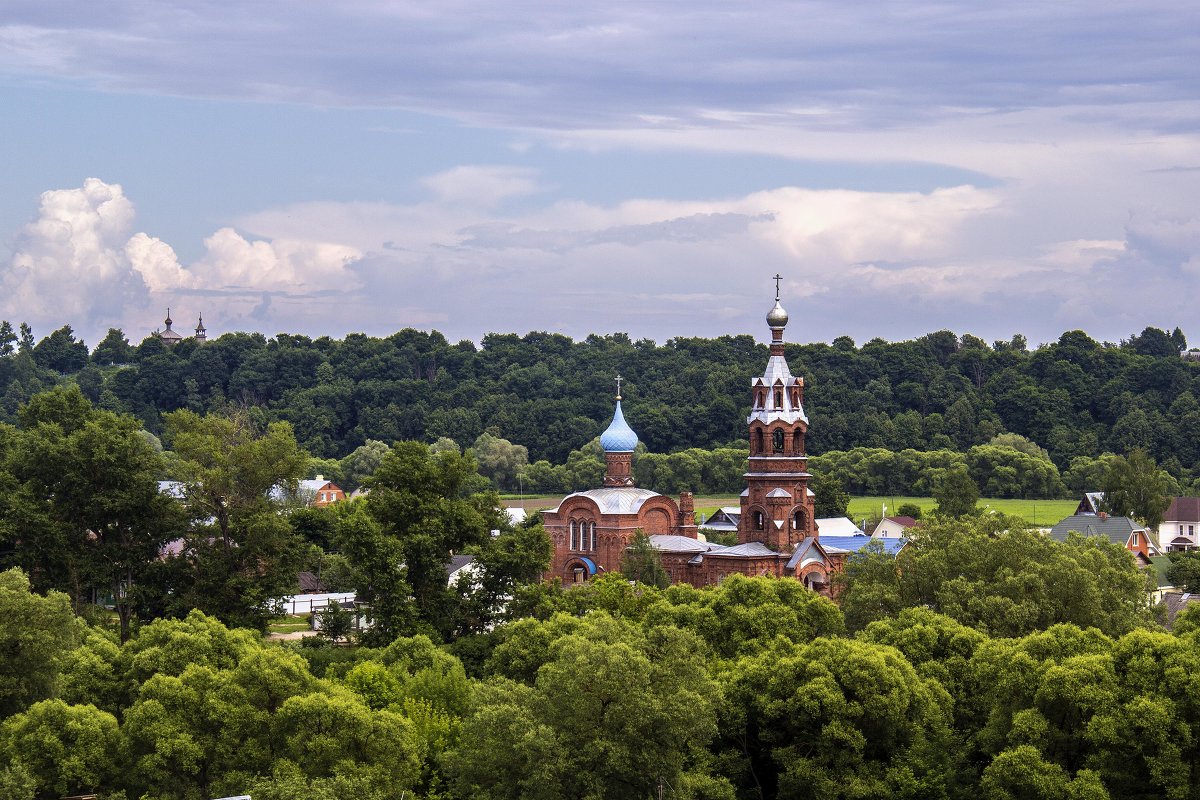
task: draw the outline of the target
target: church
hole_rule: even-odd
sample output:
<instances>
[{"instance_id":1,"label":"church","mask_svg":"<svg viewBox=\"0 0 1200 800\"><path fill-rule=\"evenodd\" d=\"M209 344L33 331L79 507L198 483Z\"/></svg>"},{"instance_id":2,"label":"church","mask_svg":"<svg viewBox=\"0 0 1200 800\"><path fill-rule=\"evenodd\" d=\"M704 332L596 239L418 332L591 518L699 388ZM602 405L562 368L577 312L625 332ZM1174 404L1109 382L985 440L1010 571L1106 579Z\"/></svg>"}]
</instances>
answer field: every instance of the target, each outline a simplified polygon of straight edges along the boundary
<instances>
[{"instance_id":1,"label":"church","mask_svg":"<svg viewBox=\"0 0 1200 800\"><path fill-rule=\"evenodd\" d=\"M803 408L804 380L792 375L785 358L783 335L789 316L780 304L777 275L776 300L766 319L771 332L770 354L763 374L751 380L751 410L747 420L750 450L737 533L737 545L727 546L707 542L698 535L691 492L683 492L677 500L634 485L631 460L639 438L623 416L619 386L613 421L599 438L607 466L602 487L567 495L556 509L542 512L545 529L553 544L553 556L546 579L561 579L565 585L582 582L602 573L620 570L624 553L640 530L657 550L672 582L700 587L720 583L727 575L793 577L815 592L830 593L830 576L842 568L847 551L821 546L814 517L814 496L809 488L805 444L808 421Z\"/></svg>"}]
</instances>

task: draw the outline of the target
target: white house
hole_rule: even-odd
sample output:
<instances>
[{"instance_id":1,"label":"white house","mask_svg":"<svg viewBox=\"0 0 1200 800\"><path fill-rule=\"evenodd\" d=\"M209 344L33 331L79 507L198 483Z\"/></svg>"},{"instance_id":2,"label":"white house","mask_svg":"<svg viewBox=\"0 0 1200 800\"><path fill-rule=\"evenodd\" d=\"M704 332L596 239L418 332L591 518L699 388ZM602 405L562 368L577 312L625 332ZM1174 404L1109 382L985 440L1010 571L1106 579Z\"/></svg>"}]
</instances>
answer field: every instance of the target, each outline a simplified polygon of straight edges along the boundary
<instances>
[{"instance_id":1,"label":"white house","mask_svg":"<svg viewBox=\"0 0 1200 800\"><path fill-rule=\"evenodd\" d=\"M1158 528L1159 543L1168 551L1183 551L1195 549L1200 546L1200 497L1175 497L1165 513L1163 521Z\"/></svg>"},{"instance_id":2,"label":"white house","mask_svg":"<svg viewBox=\"0 0 1200 800\"><path fill-rule=\"evenodd\" d=\"M819 518L814 520L820 537L861 536L865 536L865 532L855 525L853 521L845 517L838 517L834 518Z\"/></svg>"},{"instance_id":3,"label":"white house","mask_svg":"<svg viewBox=\"0 0 1200 800\"><path fill-rule=\"evenodd\" d=\"M872 534L875 539L893 539L906 538L908 530L918 525L918 521L910 516L896 516L892 517L885 517L876 527Z\"/></svg>"}]
</instances>

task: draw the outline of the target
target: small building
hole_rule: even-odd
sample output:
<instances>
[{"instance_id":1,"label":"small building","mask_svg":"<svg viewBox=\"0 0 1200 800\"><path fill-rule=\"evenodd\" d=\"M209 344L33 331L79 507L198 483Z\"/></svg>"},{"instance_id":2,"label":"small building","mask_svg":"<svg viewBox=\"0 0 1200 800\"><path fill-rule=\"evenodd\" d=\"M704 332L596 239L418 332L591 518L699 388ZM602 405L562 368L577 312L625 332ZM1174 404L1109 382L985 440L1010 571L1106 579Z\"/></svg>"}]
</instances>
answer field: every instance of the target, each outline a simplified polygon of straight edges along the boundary
<instances>
[{"instance_id":1,"label":"small building","mask_svg":"<svg viewBox=\"0 0 1200 800\"><path fill-rule=\"evenodd\" d=\"M910 516L895 516L883 518L872 533L873 537L879 539L897 539L904 538L911 529L919 526L919 521Z\"/></svg>"},{"instance_id":2,"label":"small building","mask_svg":"<svg viewBox=\"0 0 1200 800\"><path fill-rule=\"evenodd\" d=\"M1200 546L1200 497L1174 497L1164 515L1163 521L1158 528L1159 541L1169 553L1192 550Z\"/></svg>"},{"instance_id":3,"label":"small building","mask_svg":"<svg viewBox=\"0 0 1200 800\"><path fill-rule=\"evenodd\" d=\"M313 479L298 481L297 497L311 506L318 507L323 507L345 499L346 495L344 491L334 483L325 479L322 475L318 475Z\"/></svg>"},{"instance_id":4,"label":"small building","mask_svg":"<svg viewBox=\"0 0 1200 800\"><path fill-rule=\"evenodd\" d=\"M165 325L165 329L161 331L155 331L154 335L158 336L167 347L173 347L183 340L183 336L173 330L172 326L173 322L170 315L170 309L168 308L166 317L164 321Z\"/></svg>"},{"instance_id":5,"label":"small building","mask_svg":"<svg viewBox=\"0 0 1200 800\"><path fill-rule=\"evenodd\" d=\"M723 533L737 533L741 510L738 506L720 507L712 516L700 523L700 531L711 531Z\"/></svg>"},{"instance_id":6,"label":"small building","mask_svg":"<svg viewBox=\"0 0 1200 800\"><path fill-rule=\"evenodd\" d=\"M1049 534L1050 538L1061 542L1066 540L1072 531L1087 537L1100 537L1124 547L1131 552L1137 554L1142 563L1149 563L1150 557L1162 554L1145 527L1126 517L1110 517L1104 511L1097 514L1075 514L1061 521L1052 527Z\"/></svg>"}]
</instances>

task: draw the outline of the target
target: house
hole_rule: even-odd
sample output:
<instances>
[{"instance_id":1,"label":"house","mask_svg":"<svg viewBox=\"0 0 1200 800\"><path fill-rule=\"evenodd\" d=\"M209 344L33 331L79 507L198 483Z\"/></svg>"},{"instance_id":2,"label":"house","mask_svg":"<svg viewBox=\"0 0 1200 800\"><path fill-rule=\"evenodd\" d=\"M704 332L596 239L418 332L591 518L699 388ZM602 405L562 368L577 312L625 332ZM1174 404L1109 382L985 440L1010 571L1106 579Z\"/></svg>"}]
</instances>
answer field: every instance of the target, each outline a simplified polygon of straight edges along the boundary
<instances>
[{"instance_id":1,"label":"house","mask_svg":"<svg viewBox=\"0 0 1200 800\"><path fill-rule=\"evenodd\" d=\"M909 530L919 525L919 521L910 516L893 516L882 519L871 535L878 539L895 539L904 538Z\"/></svg>"},{"instance_id":2,"label":"house","mask_svg":"<svg viewBox=\"0 0 1200 800\"><path fill-rule=\"evenodd\" d=\"M460 579L473 583L481 576L482 566L473 555L452 555L446 566L448 577L448 586L453 588Z\"/></svg>"},{"instance_id":3,"label":"house","mask_svg":"<svg viewBox=\"0 0 1200 800\"><path fill-rule=\"evenodd\" d=\"M507 517L509 524L514 527L519 527L526 521L527 513L523 507L504 507L503 511Z\"/></svg>"},{"instance_id":4,"label":"house","mask_svg":"<svg viewBox=\"0 0 1200 800\"><path fill-rule=\"evenodd\" d=\"M344 491L334 483L325 479L322 475L317 475L315 479L303 480L298 482L296 497L312 507L323 507L345 499L346 495Z\"/></svg>"},{"instance_id":5,"label":"house","mask_svg":"<svg viewBox=\"0 0 1200 800\"><path fill-rule=\"evenodd\" d=\"M1139 556L1139 561L1144 564L1149 563L1150 557L1162 554L1145 527L1126 517L1110 517L1104 511L1097 514L1075 514L1059 522L1050 529L1049 537L1057 541L1066 541L1070 532L1076 532L1087 537L1100 537L1120 545Z\"/></svg>"},{"instance_id":6,"label":"house","mask_svg":"<svg viewBox=\"0 0 1200 800\"><path fill-rule=\"evenodd\" d=\"M1158 538L1168 552L1174 552L1192 550L1200 546L1200 497L1174 497L1164 515L1163 521L1158 528Z\"/></svg>"},{"instance_id":7,"label":"house","mask_svg":"<svg viewBox=\"0 0 1200 800\"><path fill-rule=\"evenodd\" d=\"M1104 500L1104 492L1089 492L1084 494L1075 512L1075 515L1096 515L1100 513Z\"/></svg>"},{"instance_id":8,"label":"house","mask_svg":"<svg viewBox=\"0 0 1200 800\"><path fill-rule=\"evenodd\" d=\"M1167 596L1165 600L1165 616L1164 623L1167 630L1172 630L1178 615L1183 612L1197 607L1200 603L1200 594L1192 593L1174 593Z\"/></svg>"}]
</instances>

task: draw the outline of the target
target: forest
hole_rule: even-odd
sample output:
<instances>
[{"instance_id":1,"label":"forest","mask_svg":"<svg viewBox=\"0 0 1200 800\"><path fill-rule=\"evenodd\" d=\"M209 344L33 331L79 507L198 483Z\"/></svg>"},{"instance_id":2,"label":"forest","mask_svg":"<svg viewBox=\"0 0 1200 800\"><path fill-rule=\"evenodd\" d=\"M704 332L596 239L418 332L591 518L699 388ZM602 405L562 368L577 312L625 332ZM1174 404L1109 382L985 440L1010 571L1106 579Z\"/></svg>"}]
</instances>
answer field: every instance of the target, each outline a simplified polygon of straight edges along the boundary
<instances>
[{"instance_id":1,"label":"forest","mask_svg":"<svg viewBox=\"0 0 1200 800\"><path fill-rule=\"evenodd\" d=\"M27 325L0 324L0 419L15 423L18 408L40 390L73 382L97 408L135 415L150 433L162 434L165 415L183 408L200 414L236 404L271 422L288 422L304 450L327 463L326 473L373 441L377 453L396 440L451 441L460 449L476 447L477 459L497 488L563 491L585 485L597 468L593 441L611 417L616 373L624 376L625 412L650 457L641 459L643 485L661 490L730 491L743 454L749 382L765 363L768 348L749 335L672 339L661 345L621 334L593 335L581 341L550 333L489 334L479 342L449 343L440 333L407 329L381 339L354 333L341 338L228 333L201 344L189 339L169 350L153 335L134 345L117 329L90 349L66 326L38 340ZM983 478L997 480L992 496L1057 497L1092 485L1106 454L1122 454L1144 447L1183 492L1200 478L1200 363L1179 358L1187 345L1183 332L1148 328L1117 344L1097 342L1081 331L1066 332L1056 341L1031 349L1022 336L989 344L972 335L940 331L906 342L835 340L829 343L786 345L791 370L805 379L809 453L839 464L853 491L916 491L910 463L960 461ZM1018 464L1014 454L975 450L1006 436L1033 443L1023 449L1039 463ZM876 468L881 453L914 453Z\"/></svg>"},{"instance_id":2,"label":"forest","mask_svg":"<svg viewBox=\"0 0 1200 800\"><path fill-rule=\"evenodd\" d=\"M758 800L769 798L1200 798L1200 713L1193 682L1200 669L1200 618L1186 612L1171 620L1149 601L1152 580L1120 545L1076 536L1058 543L1004 515L935 511L897 557L869 548L836 577L837 604L791 580L734 577L708 589L662 585L662 569L634 547L622 569L575 589L539 581L551 549L537 517L513 528L471 453L419 441L394 441L361 478L369 494L322 508L310 507L292 492L311 463L289 425L235 404L204 415L186 408L163 413L157 437L135 417L93 405L75 383L33 395L0 434L0 798L35 800L96 792L104 800L201 800L244 793L260 800L671 798ZM354 633L340 611L320 613L320 635L295 642L269 641L262 635L304 569L356 594L372 624ZM1200 555L1182 553L1171 567L1177 586L1200 592ZM477 557L478 571L450 582L446 562L461 552ZM159 488L164 470L176 477L177 490Z\"/></svg>"}]
</instances>

